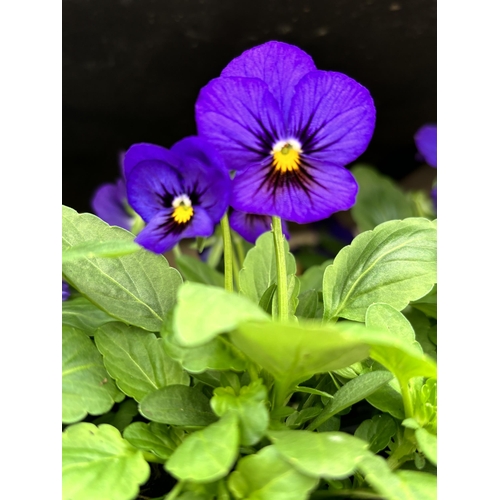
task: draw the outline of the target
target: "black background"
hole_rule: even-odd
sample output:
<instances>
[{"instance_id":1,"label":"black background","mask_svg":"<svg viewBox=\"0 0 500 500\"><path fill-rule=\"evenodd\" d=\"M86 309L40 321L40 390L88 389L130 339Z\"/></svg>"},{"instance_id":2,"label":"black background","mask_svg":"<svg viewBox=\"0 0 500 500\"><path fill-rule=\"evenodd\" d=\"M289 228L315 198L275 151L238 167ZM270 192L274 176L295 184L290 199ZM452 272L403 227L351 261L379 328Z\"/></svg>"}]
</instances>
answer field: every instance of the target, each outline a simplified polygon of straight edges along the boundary
<instances>
[{"instance_id":1,"label":"black background","mask_svg":"<svg viewBox=\"0 0 500 500\"><path fill-rule=\"evenodd\" d=\"M377 111L377 122L371 145L360 159L373 164L382 172L398 180L417 169L413 136L420 126L436 120L436 0L292 0L63 0L62 46L63 50L63 203L79 211L90 211L90 198L98 184L114 181L119 176L118 152L137 142L149 142L168 147L186 135L195 134L194 105L199 89L211 79L217 77L230 60L248 48L270 40L279 40L297 45L312 56L318 68L342 72L357 80L371 91Z\"/></svg>"}]
</instances>

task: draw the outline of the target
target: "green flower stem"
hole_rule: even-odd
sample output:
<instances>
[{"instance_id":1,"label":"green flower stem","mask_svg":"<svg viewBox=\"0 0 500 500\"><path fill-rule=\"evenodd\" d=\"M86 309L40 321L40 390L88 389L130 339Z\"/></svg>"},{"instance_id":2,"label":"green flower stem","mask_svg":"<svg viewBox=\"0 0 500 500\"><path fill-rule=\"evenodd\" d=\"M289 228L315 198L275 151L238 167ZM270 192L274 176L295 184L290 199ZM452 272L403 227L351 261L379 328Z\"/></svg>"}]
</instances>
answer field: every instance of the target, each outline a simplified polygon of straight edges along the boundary
<instances>
[{"instance_id":1,"label":"green flower stem","mask_svg":"<svg viewBox=\"0 0 500 500\"><path fill-rule=\"evenodd\" d=\"M406 418L413 418L413 405L411 395L409 390L409 386L408 381L400 381L399 385L400 385L405 415Z\"/></svg>"},{"instance_id":2,"label":"green flower stem","mask_svg":"<svg viewBox=\"0 0 500 500\"><path fill-rule=\"evenodd\" d=\"M172 250L175 258L181 257L182 253L180 249L180 245L178 244L176 244L173 248Z\"/></svg>"},{"instance_id":3,"label":"green flower stem","mask_svg":"<svg viewBox=\"0 0 500 500\"><path fill-rule=\"evenodd\" d=\"M225 289L230 292L234 291L233 290L233 257L230 228L227 213L227 211L222 218L220 222L222 230L223 241L224 251L224 269Z\"/></svg>"},{"instance_id":4,"label":"green flower stem","mask_svg":"<svg viewBox=\"0 0 500 500\"><path fill-rule=\"evenodd\" d=\"M282 230L281 218L273 216L272 219L272 230L274 239L276 258L277 285L278 307L278 316L280 321L287 321L289 317L288 308L288 301L287 278L285 255L284 238Z\"/></svg>"}]
</instances>

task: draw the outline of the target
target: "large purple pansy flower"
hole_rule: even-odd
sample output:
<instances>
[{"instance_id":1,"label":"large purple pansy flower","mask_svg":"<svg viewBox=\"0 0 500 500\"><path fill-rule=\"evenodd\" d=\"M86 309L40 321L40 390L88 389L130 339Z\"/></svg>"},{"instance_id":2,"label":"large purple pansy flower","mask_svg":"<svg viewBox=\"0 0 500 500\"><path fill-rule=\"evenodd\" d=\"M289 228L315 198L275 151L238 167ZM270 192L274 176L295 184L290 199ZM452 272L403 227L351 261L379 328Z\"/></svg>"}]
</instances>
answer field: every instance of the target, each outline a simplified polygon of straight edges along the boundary
<instances>
[{"instance_id":1,"label":"large purple pansy flower","mask_svg":"<svg viewBox=\"0 0 500 500\"><path fill-rule=\"evenodd\" d=\"M250 243L254 244L259 236L265 232L271 230L272 219L271 216L263 215L251 214L237 210L233 210L229 216L229 223L232 229ZM284 234L287 239L290 237L286 222L282 221L282 229Z\"/></svg>"},{"instance_id":2,"label":"large purple pansy flower","mask_svg":"<svg viewBox=\"0 0 500 500\"><path fill-rule=\"evenodd\" d=\"M222 159L212 146L199 137L187 137L174 145L170 150L151 144L135 144L126 152L124 163L124 169L127 185L127 195L130 206L146 221L146 226L138 235L135 241L153 252L162 253L171 249L183 238L198 237L209 237L213 232L214 226L221 218L228 206L231 188L231 181Z\"/></svg>"},{"instance_id":3,"label":"large purple pansy flower","mask_svg":"<svg viewBox=\"0 0 500 500\"><path fill-rule=\"evenodd\" d=\"M310 56L295 46L279 42L268 42L245 52L226 67L219 78L212 80L201 90L196 105L196 118L199 134L205 137L220 151L229 169L236 171L231 204L235 209L245 212L273 216L300 223L308 223L326 218L336 211L348 209L354 204L358 188L354 176L344 167L364 152L373 134L375 119L375 109L369 92L357 82L342 73L317 70Z\"/></svg>"},{"instance_id":4,"label":"large purple pansy flower","mask_svg":"<svg viewBox=\"0 0 500 500\"><path fill-rule=\"evenodd\" d=\"M115 184L107 183L98 187L93 196L91 202L92 209L95 214L110 225L121 227L130 231L134 222L134 218L128 209L126 186L123 178L124 172L124 153L121 153L119 157L122 177L117 180Z\"/></svg>"},{"instance_id":5,"label":"large purple pansy flower","mask_svg":"<svg viewBox=\"0 0 500 500\"><path fill-rule=\"evenodd\" d=\"M435 168L437 167L437 125L433 124L427 124L418 129L414 137L415 143L419 153L421 154L427 164Z\"/></svg>"}]
</instances>

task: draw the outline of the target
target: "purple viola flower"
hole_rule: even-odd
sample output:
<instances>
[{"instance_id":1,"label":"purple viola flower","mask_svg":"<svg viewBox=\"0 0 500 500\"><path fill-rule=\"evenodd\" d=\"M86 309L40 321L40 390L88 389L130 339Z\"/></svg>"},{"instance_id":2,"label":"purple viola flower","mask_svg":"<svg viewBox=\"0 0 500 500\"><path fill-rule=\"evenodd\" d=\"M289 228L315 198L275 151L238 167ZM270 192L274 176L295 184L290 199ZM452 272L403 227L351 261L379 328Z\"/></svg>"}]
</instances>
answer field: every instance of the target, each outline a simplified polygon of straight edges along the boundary
<instances>
[{"instance_id":1,"label":"purple viola flower","mask_svg":"<svg viewBox=\"0 0 500 500\"><path fill-rule=\"evenodd\" d=\"M272 220L271 216L263 215L251 214L237 210L233 210L229 216L229 223L232 229L247 241L254 244L259 236L265 232L271 229ZM290 237L287 225L285 221L282 221L282 225L283 233L288 240Z\"/></svg>"},{"instance_id":2,"label":"purple viola flower","mask_svg":"<svg viewBox=\"0 0 500 500\"><path fill-rule=\"evenodd\" d=\"M124 169L127 185L127 195L130 206L146 221L146 226L138 235L135 241L147 249L156 253L162 253L173 248L181 239L195 237L209 237L213 232L214 226L221 218L228 207L231 188L231 179L221 157L210 144L198 137L187 137L174 145L170 150L151 144L135 144L126 152L124 163Z\"/></svg>"},{"instance_id":3,"label":"purple viola flower","mask_svg":"<svg viewBox=\"0 0 500 500\"><path fill-rule=\"evenodd\" d=\"M66 301L70 296L71 295L70 288L68 284L68 283L63 280L62 281L62 301Z\"/></svg>"},{"instance_id":4,"label":"purple viola flower","mask_svg":"<svg viewBox=\"0 0 500 500\"><path fill-rule=\"evenodd\" d=\"M426 124L421 127L414 136L415 143L418 151L422 156L427 164L435 168L437 167L437 126L434 124Z\"/></svg>"},{"instance_id":5,"label":"purple viola flower","mask_svg":"<svg viewBox=\"0 0 500 500\"><path fill-rule=\"evenodd\" d=\"M221 76L211 81L201 90L196 105L196 118L199 134L207 139L219 150L229 168L236 171L231 204L236 209L244 212L273 216L300 223L308 223L326 218L335 212L349 209L355 202L358 188L354 176L344 167L364 152L372 136L375 122L375 109L369 91L345 74L317 70L310 56L295 46L273 41L248 50L231 62L222 72Z\"/></svg>"},{"instance_id":6,"label":"purple viola flower","mask_svg":"<svg viewBox=\"0 0 500 500\"><path fill-rule=\"evenodd\" d=\"M114 226L118 226L130 231L134 222L134 218L128 210L127 195L125 182L123 178L119 178L115 184L107 183L100 186L95 192L91 201L92 210L96 215L109 224ZM124 153L121 153L119 158L122 175L124 171Z\"/></svg>"}]
</instances>

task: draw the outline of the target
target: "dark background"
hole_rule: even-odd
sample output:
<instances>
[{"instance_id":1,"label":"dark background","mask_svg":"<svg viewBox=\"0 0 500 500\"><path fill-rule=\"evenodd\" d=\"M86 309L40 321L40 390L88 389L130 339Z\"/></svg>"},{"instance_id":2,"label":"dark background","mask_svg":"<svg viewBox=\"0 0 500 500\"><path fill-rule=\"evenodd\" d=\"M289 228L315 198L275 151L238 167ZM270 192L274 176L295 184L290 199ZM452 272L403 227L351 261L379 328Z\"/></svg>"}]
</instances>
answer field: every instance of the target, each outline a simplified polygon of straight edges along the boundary
<instances>
[{"instance_id":1,"label":"dark background","mask_svg":"<svg viewBox=\"0 0 500 500\"><path fill-rule=\"evenodd\" d=\"M371 145L360 159L373 164L382 172L399 181L416 171L421 163L415 158L414 133L422 124L436 121L436 0L248 0L63 0L62 46L63 50L63 185L62 202L80 212L90 210L90 199L98 184L115 181L119 174L118 152L137 142L149 142L168 147L186 135L195 134L194 105L199 89L220 72L230 60L248 48L270 40L279 40L297 45L311 55L319 69L343 72L367 87L373 96L377 112L377 122Z\"/></svg>"}]
</instances>

